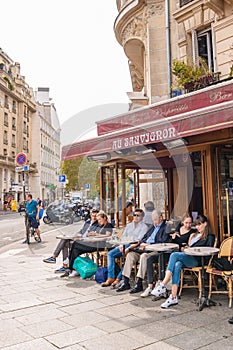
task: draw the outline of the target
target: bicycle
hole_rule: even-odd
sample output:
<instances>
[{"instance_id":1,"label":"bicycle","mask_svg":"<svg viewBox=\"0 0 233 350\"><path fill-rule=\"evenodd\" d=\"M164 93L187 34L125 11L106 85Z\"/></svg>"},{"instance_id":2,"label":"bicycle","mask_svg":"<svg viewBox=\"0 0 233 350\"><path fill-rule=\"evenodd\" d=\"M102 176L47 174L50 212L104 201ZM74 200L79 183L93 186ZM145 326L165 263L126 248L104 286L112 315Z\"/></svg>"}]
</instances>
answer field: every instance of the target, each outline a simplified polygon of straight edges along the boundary
<instances>
[{"instance_id":1,"label":"bicycle","mask_svg":"<svg viewBox=\"0 0 233 350\"><path fill-rule=\"evenodd\" d=\"M27 244L30 244L30 238L34 238L36 242L39 238L37 234L36 233L35 228L32 227L30 218L29 218L27 213L26 212L24 213L25 219L26 234L26 238Z\"/></svg>"}]
</instances>

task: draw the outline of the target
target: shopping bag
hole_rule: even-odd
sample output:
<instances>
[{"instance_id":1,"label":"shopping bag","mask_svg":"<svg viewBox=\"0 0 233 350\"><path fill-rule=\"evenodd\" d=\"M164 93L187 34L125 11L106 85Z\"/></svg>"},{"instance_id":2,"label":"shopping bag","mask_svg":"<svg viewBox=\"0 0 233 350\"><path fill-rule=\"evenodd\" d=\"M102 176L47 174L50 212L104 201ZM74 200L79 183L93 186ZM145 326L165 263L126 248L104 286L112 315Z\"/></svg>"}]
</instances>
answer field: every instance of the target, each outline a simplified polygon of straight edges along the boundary
<instances>
[{"instance_id":1,"label":"shopping bag","mask_svg":"<svg viewBox=\"0 0 233 350\"><path fill-rule=\"evenodd\" d=\"M107 267L99 267L96 272L95 275L95 281L100 284L105 282L107 279L108 275L108 271Z\"/></svg>"},{"instance_id":2,"label":"shopping bag","mask_svg":"<svg viewBox=\"0 0 233 350\"><path fill-rule=\"evenodd\" d=\"M93 262L93 260L88 257L89 256L83 257L78 256L74 261L73 267L80 275L82 279L84 279L89 278L95 274L98 268L97 264Z\"/></svg>"}]
</instances>

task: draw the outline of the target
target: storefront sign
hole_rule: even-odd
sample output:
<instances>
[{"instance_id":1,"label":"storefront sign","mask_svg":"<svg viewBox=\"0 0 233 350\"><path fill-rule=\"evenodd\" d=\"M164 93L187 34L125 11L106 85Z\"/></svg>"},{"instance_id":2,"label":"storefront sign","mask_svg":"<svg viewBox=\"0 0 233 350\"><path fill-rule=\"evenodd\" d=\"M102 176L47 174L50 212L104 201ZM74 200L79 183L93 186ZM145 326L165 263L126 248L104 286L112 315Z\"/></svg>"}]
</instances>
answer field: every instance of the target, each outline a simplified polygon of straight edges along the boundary
<instances>
[{"instance_id":1,"label":"storefront sign","mask_svg":"<svg viewBox=\"0 0 233 350\"><path fill-rule=\"evenodd\" d=\"M142 145L143 145L155 142L162 141L175 138L177 135L176 136L176 131L174 127L170 127L170 128L159 129L159 130L137 134L129 137L120 138L112 142L112 150L114 150Z\"/></svg>"}]
</instances>

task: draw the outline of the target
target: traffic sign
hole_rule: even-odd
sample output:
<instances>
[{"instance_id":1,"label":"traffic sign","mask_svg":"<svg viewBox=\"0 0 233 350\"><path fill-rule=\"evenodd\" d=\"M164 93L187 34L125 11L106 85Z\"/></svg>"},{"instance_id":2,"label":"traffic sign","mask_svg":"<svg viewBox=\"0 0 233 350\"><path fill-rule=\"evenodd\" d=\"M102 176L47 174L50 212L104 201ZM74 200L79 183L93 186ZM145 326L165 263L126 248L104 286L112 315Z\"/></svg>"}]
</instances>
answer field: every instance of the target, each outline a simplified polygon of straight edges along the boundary
<instances>
[{"instance_id":1,"label":"traffic sign","mask_svg":"<svg viewBox=\"0 0 233 350\"><path fill-rule=\"evenodd\" d=\"M60 175L59 176L59 182L64 183L66 182L66 175L64 174Z\"/></svg>"},{"instance_id":2,"label":"traffic sign","mask_svg":"<svg viewBox=\"0 0 233 350\"><path fill-rule=\"evenodd\" d=\"M24 153L18 153L16 157L16 161L17 165L22 166L24 166L27 162L27 155Z\"/></svg>"},{"instance_id":3,"label":"traffic sign","mask_svg":"<svg viewBox=\"0 0 233 350\"><path fill-rule=\"evenodd\" d=\"M27 165L23 166L16 166L16 170L15 168L16 172L30 171L29 170L29 166Z\"/></svg>"},{"instance_id":4,"label":"traffic sign","mask_svg":"<svg viewBox=\"0 0 233 350\"><path fill-rule=\"evenodd\" d=\"M85 189L88 190L90 190L90 183L86 183L85 185Z\"/></svg>"}]
</instances>

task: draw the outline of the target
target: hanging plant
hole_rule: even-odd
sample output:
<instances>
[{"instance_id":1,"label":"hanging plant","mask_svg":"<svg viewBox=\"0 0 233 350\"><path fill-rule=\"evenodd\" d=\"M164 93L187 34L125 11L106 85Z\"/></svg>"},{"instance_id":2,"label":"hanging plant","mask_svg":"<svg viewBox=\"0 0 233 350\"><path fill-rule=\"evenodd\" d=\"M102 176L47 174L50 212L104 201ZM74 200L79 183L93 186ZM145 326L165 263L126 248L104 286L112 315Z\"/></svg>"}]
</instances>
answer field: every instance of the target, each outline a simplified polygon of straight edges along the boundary
<instances>
[{"instance_id":1,"label":"hanging plant","mask_svg":"<svg viewBox=\"0 0 233 350\"><path fill-rule=\"evenodd\" d=\"M14 86L13 85L10 81L8 77L4 77L4 79L8 84L9 89L12 91L14 90Z\"/></svg>"},{"instance_id":2,"label":"hanging plant","mask_svg":"<svg viewBox=\"0 0 233 350\"><path fill-rule=\"evenodd\" d=\"M228 78L232 78L233 76L233 65L232 63L230 70L230 74L229 72Z\"/></svg>"},{"instance_id":3,"label":"hanging plant","mask_svg":"<svg viewBox=\"0 0 233 350\"><path fill-rule=\"evenodd\" d=\"M174 86L177 88L182 88L188 92L200 89L210 84L215 81L215 77L213 73L214 72L210 72L206 63L202 58L199 58L199 64L195 65L193 62L189 63L175 59L173 60L172 69L172 74L176 77Z\"/></svg>"}]
</instances>

